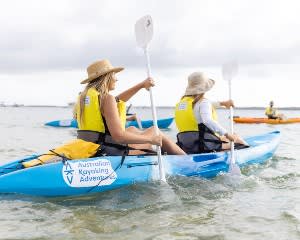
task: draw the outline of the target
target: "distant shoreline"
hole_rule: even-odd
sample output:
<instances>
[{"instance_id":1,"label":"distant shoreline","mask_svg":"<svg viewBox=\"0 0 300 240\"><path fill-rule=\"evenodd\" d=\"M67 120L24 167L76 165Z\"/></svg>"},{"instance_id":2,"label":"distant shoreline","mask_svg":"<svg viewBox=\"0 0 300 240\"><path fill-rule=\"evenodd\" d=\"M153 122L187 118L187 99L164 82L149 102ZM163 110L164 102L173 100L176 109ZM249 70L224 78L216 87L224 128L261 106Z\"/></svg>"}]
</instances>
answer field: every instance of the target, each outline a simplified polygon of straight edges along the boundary
<instances>
[{"instance_id":1,"label":"distant shoreline","mask_svg":"<svg viewBox=\"0 0 300 240\"><path fill-rule=\"evenodd\" d=\"M74 106L64 106L46 105L0 105L0 108L13 107L13 108L28 107L40 107L57 108L71 108ZM237 107L234 109L247 110L263 110L266 108L264 107ZM282 110L300 110L300 107L278 107L275 109ZM174 106L157 106L157 108L166 109L174 108ZM137 109L142 108L152 108L149 106L135 106L133 107Z\"/></svg>"}]
</instances>

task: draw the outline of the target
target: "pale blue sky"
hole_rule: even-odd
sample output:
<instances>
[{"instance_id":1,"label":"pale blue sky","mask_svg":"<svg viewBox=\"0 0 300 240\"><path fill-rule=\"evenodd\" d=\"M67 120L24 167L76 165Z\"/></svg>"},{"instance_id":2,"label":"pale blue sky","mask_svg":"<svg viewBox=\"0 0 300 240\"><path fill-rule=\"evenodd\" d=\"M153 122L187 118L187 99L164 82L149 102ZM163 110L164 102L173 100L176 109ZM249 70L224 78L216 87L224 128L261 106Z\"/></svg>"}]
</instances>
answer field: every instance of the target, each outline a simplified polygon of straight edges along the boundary
<instances>
[{"instance_id":1,"label":"pale blue sky","mask_svg":"<svg viewBox=\"0 0 300 240\"><path fill-rule=\"evenodd\" d=\"M236 59L239 64L239 73L233 81L233 97L237 106L265 106L272 98L277 106L300 106L297 87L300 65L300 32L298 31L300 6L299 1L288 0L284 1L259 0L245 1L234 0L224 1L213 0L177 1L112 0L108 1L59 0L45 1L32 0L22 1L11 0L3 2L0 11L0 26L1 30L0 47L0 101L10 104L14 103L50 105L65 105L75 99L77 94L83 87L78 83L86 77L86 67L92 62L105 58L110 59L113 65L126 67L125 71L120 74L116 94L146 77L145 60L141 51L136 47L134 33L135 20L149 13L154 20L154 36L150 46L150 54L153 76L157 82L154 91L157 105L168 106L174 105L183 93L185 88L187 75L194 71L203 71L216 80L216 87L207 95L214 99L226 99L228 95L227 86L221 77L221 65L229 60ZM149 98L146 91L142 91L130 101L135 105L149 105Z\"/></svg>"}]
</instances>

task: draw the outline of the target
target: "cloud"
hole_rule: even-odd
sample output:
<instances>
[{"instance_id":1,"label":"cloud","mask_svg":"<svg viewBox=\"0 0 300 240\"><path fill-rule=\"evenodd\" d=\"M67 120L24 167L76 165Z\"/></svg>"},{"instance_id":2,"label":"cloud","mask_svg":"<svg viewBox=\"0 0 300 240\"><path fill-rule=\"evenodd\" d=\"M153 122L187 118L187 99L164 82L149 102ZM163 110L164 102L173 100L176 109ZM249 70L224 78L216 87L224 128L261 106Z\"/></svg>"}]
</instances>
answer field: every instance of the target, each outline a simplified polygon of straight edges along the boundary
<instances>
[{"instance_id":1,"label":"cloud","mask_svg":"<svg viewBox=\"0 0 300 240\"><path fill-rule=\"evenodd\" d=\"M255 0L246 2L242 1L172 1L130 1L72 1L66 0L46 2L32 0L30 1L7 1L1 5L0 24L2 31L0 42L0 70L4 73L20 73L36 71L55 70L85 69L88 64L100 58L109 58L114 65L124 65L134 67L144 67L142 52L136 48L133 27L136 20L143 15L150 13L154 20L154 37L150 47L151 64L156 68L173 67L218 66L234 57L242 64L270 64L295 63L299 62L300 50L300 34L297 30L299 25L298 10L300 4L296 1L275 2Z\"/></svg>"}]
</instances>

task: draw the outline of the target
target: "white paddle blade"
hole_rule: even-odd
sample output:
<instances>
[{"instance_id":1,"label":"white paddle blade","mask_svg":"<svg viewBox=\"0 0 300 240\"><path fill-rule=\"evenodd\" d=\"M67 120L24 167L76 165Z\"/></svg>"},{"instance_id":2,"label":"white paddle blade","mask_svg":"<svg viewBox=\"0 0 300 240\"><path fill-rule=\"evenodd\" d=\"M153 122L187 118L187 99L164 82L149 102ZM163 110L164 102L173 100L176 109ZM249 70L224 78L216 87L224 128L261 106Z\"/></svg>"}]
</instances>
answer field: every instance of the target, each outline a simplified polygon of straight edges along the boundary
<instances>
[{"instance_id":1,"label":"white paddle blade","mask_svg":"<svg viewBox=\"0 0 300 240\"><path fill-rule=\"evenodd\" d=\"M241 174L241 173L240 169L238 165L234 163L235 164L230 164L229 171L230 175L240 176Z\"/></svg>"},{"instance_id":2,"label":"white paddle blade","mask_svg":"<svg viewBox=\"0 0 300 240\"><path fill-rule=\"evenodd\" d=\"M238 66L237 62L233 61L231 62L229 62L225 64L223 64L222 68L222 72L223 78L224 80L229 81L235 76L237 75L238 70Z\"/></svg>"},{"instance_id":3,"label":"white paddle blade","mask_svg":"<svg viewBox=\"0 0 300 240\"><path fill-rule=\"evenodd\" d=\"M135 25L135 33L137 44L140 47L144 49L146 48L148 44L151 40L153 35L153 24L152 19L150 15L146 15L138 20Z\"/></svg>"}]
</instances>

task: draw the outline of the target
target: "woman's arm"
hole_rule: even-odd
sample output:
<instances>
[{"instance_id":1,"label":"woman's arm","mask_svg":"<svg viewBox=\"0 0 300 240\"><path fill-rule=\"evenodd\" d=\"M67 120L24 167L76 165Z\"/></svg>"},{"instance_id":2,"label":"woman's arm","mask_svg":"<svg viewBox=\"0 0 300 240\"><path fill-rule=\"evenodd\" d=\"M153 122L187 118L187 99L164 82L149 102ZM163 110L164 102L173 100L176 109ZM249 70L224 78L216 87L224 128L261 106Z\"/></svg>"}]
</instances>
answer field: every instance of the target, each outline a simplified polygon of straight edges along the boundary
<instances>
[{"instance_id":1,"label":"woman's arm","mask_svg":"<svg viewBox=\"0 0 300 240\"><path fill-rule=\"evenodd\" d=\"M137 120L136 115L137 114L134 114L126 116L126 121L136 121Z\"/></svg>"},{"instance_id":2,"label":"woman's arm","mask_svg":"<svg viewBox=\"0 0 300 240\"><path fill-rule=\"evenodd\" d=\"M210 102L206 99L203 99L199 104L199 109L194 109L199 112L200 112L200 122L201 122L214 132L215 132L221 135L225 135L227 132L227 130L225 129L218 123L211 118L212 109L210 108L212 107Z\"/></svg>"},{"instance_id":3,"label":"woman's arm","mask_svg":"<svg viewBox=\"0 0 300 240\"><path fill-rule=\"evenodd\" d=\"M211 102L213 106L217 108L224 107L228 109L231 107L234 107L234 102L230 99L231 100L221 101L217 101Z\"/></svg>"},{"instance_id":4,"label":"woman's arm","mask_svg":"<svg viewBox=\"0 0 300 240\"><path fill-rule=\"evenodd\" d=\"M117 104L114 97L112 95L108 95L102 99L103 103L103 116L105 117L106 123L112 137L116 142L121 143L129 144L134 143L148 143L156 145L161 145L161 143L162 139L160 135L154 135L150 138L142 134L137 134L127 131L124 130L121 125L121 121L118 113Z\"/></svg>"},{"instance_id":5,"label":"woman's arm","mask_svg":"<svg viewBox=\"0 0 300 240\"><path fill-rule=\"evenodd\" d=\"M140 90L143 88L144 88L148 90L150 87L154 86L154 82L152 78L147 78L147 79L141 82L125 91L118 95L117 98L118 98L123 101L126 102L134 95Z\"/></svg>"}]
</instances>

